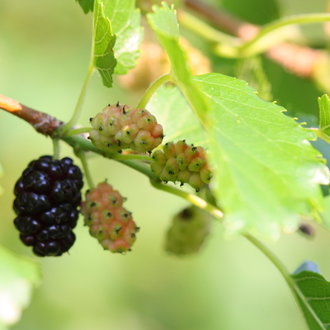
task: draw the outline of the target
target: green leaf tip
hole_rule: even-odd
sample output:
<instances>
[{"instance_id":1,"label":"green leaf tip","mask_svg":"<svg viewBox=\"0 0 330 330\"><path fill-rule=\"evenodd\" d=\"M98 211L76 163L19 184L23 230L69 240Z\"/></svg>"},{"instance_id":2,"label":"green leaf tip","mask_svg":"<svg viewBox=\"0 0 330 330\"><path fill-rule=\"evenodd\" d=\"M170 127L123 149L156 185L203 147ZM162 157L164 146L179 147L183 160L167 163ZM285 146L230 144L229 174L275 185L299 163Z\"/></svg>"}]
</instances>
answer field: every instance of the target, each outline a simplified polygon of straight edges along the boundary
<instances>
[{"instance_id":1,"label":"green leaf tip","mask_svg":"<svg viewBox=\"0 0 330 330\"><path fill-rule=\"evenodd\" d=\"M179 40L180 35L178 23L174 7L164 2L159 6L153 6L153 12L147 15L148 23L155 32L162 46L168 55L171 65L171 74L175 82L185 96L191 107L198 117L201 122L205 125L207 121L206 116L209 107L206 99L198 88L196 84L193 80L193 77L190 69L187 63L187 55L180 45Z\"/></svg>"},{"instance_id":2,"label":"green leaf tip","mask_svg":"<svg viewBox=\"0 0 330 330\"><path fill-rule=\"evenodd\" d=\"M171 5L163 1L160 5L153 5L152 9L153 11L147 15L148 21L155 31L166 35L171 38L176 38L178 39L180 35L179 30L179 26L176 15L176 11L173 4Z\"/></svg>"},{"instance_id":3,"label":"green leaf tip","mask_svg":"<svg viewBox=\"0 0 330 330\"><path fill-rule=\"evenodd\" d=\"M328 95L326 94L325 94L318 98L319 112L319 126L321 131L328 136L330 136L330 100Z\"/></svg>"},{"instance_id":4,"label":"green leaf tip","mask_svg":"<svg viewBox=\"0 0 330 330\"><path fill-rule=\"evenodd\" d=\"M330 329L330 283L319 273L317 265L312 262L306 262L298 268L296 272L290 276L294 282L294 288L300 308L302 310L310 330L326 330Z\"/></svg>"},{"instance_id":5,"label":"green leaf tip","mask_svg":"<svg viewBox=\"0 0 330 330\"><path fill-rule=\"evenodd\" d=\"M92 13L94 5L94 0L76 0L79 4L83 10L85 14L86 14L91 11Z\"/></svg>"}]
</instances>

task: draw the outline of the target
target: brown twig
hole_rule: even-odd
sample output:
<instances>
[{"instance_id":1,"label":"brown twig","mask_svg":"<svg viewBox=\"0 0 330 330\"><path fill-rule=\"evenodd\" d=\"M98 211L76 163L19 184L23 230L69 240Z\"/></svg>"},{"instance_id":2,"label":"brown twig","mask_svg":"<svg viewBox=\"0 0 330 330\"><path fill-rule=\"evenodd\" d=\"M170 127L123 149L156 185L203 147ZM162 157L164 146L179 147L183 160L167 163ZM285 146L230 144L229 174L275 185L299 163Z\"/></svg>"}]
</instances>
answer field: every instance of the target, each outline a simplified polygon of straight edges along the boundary
<instances>
[{"instance_id":1,"label":"brown twig","mask_svg":"<svg viewBox=\"0 0 330 330\"><path fill-rule=\"evenodd\" d=\"M30 108L22 104L17 101L5 96L0 94L0 108L14 115L19 117L27 122L33 126L35 130L42 134L46 135L51 136L57 128L63 124L60 120L47 114Z\"/></svg>"},{"instance_id":2,"label":"brown twig","mask_svg":"<svg viewBox=\"0 0 330 330\"><path fill-rule=\"evenodd\" d=\"M292 73L298 76L308 78L315 78L314 74L317 66L322 61L324 61L324 57L327 56L325 51L317 50L304 46L297 45L286 42L281 42L265 52L266 56L279 64ZM185 5L195 13L201 15L218 28L234 35L245 41L252 39L257 34L260 29L258 26L241 20L229 14L222 10L216 9L214 7L199 0L185 0Z\"/></svg>"},{"instance_id":3,"label":"brown twig","mask_svg":"<svg viewBox=\"0 0 330 330\"><path fill-rule=\"evenodd\" d=\"M208 4L198 0L185 0L185 5L194 12L201 15L214 25L220 29L239 37L243 39L247 36L247 31L251 30L255 33L259 30L255 25L245 22L230 14L223 10L218 10Z\"/></svg>"}]
</instances>

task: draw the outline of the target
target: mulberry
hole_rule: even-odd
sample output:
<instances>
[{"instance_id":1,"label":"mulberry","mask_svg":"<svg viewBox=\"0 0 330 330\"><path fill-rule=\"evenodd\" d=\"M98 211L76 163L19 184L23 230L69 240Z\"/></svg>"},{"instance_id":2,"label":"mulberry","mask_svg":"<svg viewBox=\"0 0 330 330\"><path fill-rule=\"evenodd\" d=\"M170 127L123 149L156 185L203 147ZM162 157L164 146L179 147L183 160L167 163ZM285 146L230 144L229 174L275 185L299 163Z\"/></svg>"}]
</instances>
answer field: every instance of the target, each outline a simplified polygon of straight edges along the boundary
<instances>
[{"instance_id":1,"label":"mulberry","mask_svg":"<svg viewBox=\"0 0 330 330\"><path fill-rule=\"evenodd\" d=\"M163 129L161 125L157 123L156 118L145 109L137 109L131 108L126 105L118 105L114 105L105 107L102 112L98 113L91 121L92 128L90 132L90 138L93 144L100 149L106 151L120 151L123 149L131 149L137 152L148 152L152 150L162 142L163 136Z\"/></svg>"},{"instance_id":2,"label":"mulberry","mask_svg":"<svg viewBox=\"0 0 330 330\"><path fill-rule=\"evenodd\" d=\"M77 208L80 204L81 200L81 195L80 191L83 185L82 174L79 168L73 164L73 160L67 157L57 161L50 156L43 156L38 159L31 162L16 183L14 191L16 197L13 204L14 210L17 216L13 222L20 233L20 239L25 245L33 247L33 252L39 256L59 256L70 249L75 240L75 236L72 230L76 225L79 214Z\"/></svg>"},{"instance_id":3,"label":"mulberry","mask_svg":"<svg viewBox=\"0 0 330 330\"><path fill-rule=\"evenodd\" d=\"M165 245L165 250L170 253L178 255L186 255L196 253L199 251L204 244L210 232L212 217L204 211L194 206L186 208L173 218L172 224L167 233Z\"/></svg>"},{"instance_id":4,"label":"mulberry","mask_svg":"<svg viewBox=\"0 0 330 330\"><path fill-rule=\"evenodd\" d=\"M116 253L122 253L130 250L136 239L136 234L139 229L136 225L132 218L132 214L122 207L124 200L120 193L112 188L113 187L104 181L86 193L86 199L82 204L81 211L84 216L85 224L89 227L89 231L92 236L95 237L104 248Z\"/></svg>"},{"instance_id":5,"label":"mulberry","mask_svg":"<svg viewBox=\"0 0 330 330\"><path fill-rule=\"evenodd\" d=\"M151 169L161 180L166 181L181 182L181 184L187 183L197 190L197 191L205 185L209 183L212 177L212 173L208 166L205 150L201 147L196 147L192 145L188 145L184 140L175 143L171 142L167 143L163 146L163 150L156 150L152 156Z\"/></svg>"}]
</instances>

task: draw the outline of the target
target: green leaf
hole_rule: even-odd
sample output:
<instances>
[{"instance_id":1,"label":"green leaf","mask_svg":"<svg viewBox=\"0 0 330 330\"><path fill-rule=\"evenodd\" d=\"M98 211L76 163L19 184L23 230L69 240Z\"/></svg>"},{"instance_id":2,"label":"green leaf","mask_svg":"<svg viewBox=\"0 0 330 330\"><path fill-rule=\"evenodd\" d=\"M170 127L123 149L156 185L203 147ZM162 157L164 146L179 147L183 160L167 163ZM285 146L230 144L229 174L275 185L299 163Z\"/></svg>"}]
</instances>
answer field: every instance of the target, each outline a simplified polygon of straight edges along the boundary
<instances>
[{"instance_id":1,"label":"green leaf","mask_svg":"<svg viewBox=\"0 0 330 330\"><path fill-rule=\"evenodd\" d=\"M89 11L93 11L94 4L94 0L77 0L75 1L79 1L78 2L82 8L85 14L86 12L86 15Z\"/></svg>"},{"instance_id":2,"label":"green leaf","mask_svg":"<svg viewBox=\"0 0 330 330\"><path fill-rule=\"evenodd\" d=\"M323 276L318 273L310 271L303 271L305 270L291 276L295 283L297 292L298 300L307 322L310 330L325 330L330 329L330 282L327 282Z\"/></svg>"},{"instance_id":3,"label":"green leaf","mask_svg":"<svg viewBox=\"0 0 330 330\"><path fill-rule=\"evenodd\" d=\"M112 30L111 23L108 17L106 16L104 8L104 3L109 1L95 0L94 9L94 25L93 48L93 60L95 68L98 70L102 78L103 82L106 87L112 87L112 76L117 62L115 58L113 49L115 44L116 38Z\"/></svg>"},{"instance_id":4,"label":"green leaf","mask_svg":"<svg viewBox=\"0 0 330 330\"><path fill-rule=\"evenodd\" d=\"M219 74L209 74L200 76L195 79L211 104L210 121L214 124L209 131L209 151L216 175L214 185L215 193L226 214L225 221L230 231L247 230L275 238L279 236L281 229L287 232L291 232L297 229L301 215L314 216L322 209L323 200L319 185L328 183L329 177L328 169L325 165L320 153L312 147L308 140L315 139L314 133L308 131L300 126L297 122L282 113L286 110L274 104L264 101L256 96L256 92L243 81Z\"/></svg>"},{"instance_id":5,"label":"green leaf","mask_svg":"<svg viewBox=\"0 0 330 330\"><path fill-rule=\"evenodd\" d=\"M330 195L329 195L324 198L324 209L321 215L322 215L323 223L325 227L329 230L330 230Z\"/></svg>"},{"instance_id":6,"label":"green leaf","mask_svg":"<svg viewBox=\"0 0 330 330\"><path fill-rule=\"evenodd\" d=\"M153 30L155 31L162 46L165 50L169 58L171 64L173 77L176 83L185 95L190 103L195 112L202 121L205 121L205 117L208 107L208 106L204 97L193 81L190 69L187 65L187 60L186 55L179 43L179 27L176 16L175 10L166 3L162 3L162 6L153 6L154 12L147 15L148 21Z\"/></svg>"},{"instance_id":7,"label":"green leaf","mask_svg":"<svg viewBox=\"0 0 330 330\"><path fill-rule=\"evenodd\" d=\"M206 133L202 128L199 121L196 116L192 115L190 106L178 88L171 85L165 85L158 89L147 105L147 109L156 116L159 123L161 123L164 129L164 143L171 141L177 141L181 139L186 139L187 143L192 143L199 145L206 146L207 137Z\"/></svg>"},{"instance_id":8,"label":"green leaf","mask_svg":"<svg viewBox=\"0 0 330 330\"><path fill-rule=\"evenodd\" d=\"M324 95L318 98L319 110L319 126L323 134L324 134L328 137L330 137L330 100L327 94L324 94Z\"/></svg>"},{"instance_id":9,"label":"green leaf","mask_svg":"<svg viewBox=\"0 0 330 330\"><path fill-rule=\"evenodd\" d=\"M139 10L135 8L135 0L95 0L94 11L94 31L93 52L94 64L102 76L103 84L107 87L112 87L112 74L123 74L127 73L129 69L133 68L139 55L139 47L142 40L142 29L140 26L141 19Z\"/></svg>"},{"instance_id":10,"label":"green leaf","mask_svg":"<svg viewBox=\"0 0 330 330\"><path fill-rule=\"evenodd\" d=\"M115 70L115 74L123 74L127 73L129 69L133 68L139 55L139 46L142 41L143 31L140 25L141 18L140 11L135 8L135 0L115 0L107 1L103 0L105 5L105 13L112 25L112 31L116 36L116 41L114 49L114 52L117 63Z\"/></svg>"},{"instance_id":11,"label":"green leaf","mask_svg":"<svg viewBox=\"0 0 330 330\"><path fill-rule=\"evenodd\" d=\"M277 238L282 230L289 232L296 230L300 221L300 215L309 215L316 216L316 211L321 211L323 200L318 183L326 184L328 180L328 170L318 151L313 148L308 141L314 138L314 134L304 129L296 122L283 114L284 109L272 103L261 100L245 82L219 74L209 74L194 78L210 101L211 109L209 115L213 126L208 132L203 129L196 117L192 116L189 106L177 88L165 86L156 91L146 108L154 113L163 126L166 141L185 139L189 142L206 147L211 163L216 175L212 185L219 203L225 212L225 222L229 232L243 231L247 230L264 236Z\"/></svg>"},{"instance_id":12,"label":"green leaf","mask_svg":"<svg viewBox=\"0 0 330 330\"><path fill-rule=\"evenodd\" d=\"M38 284L40 279L40 271L38 265L31 260L14 254L11 252L0 246L0 325L10 325L16 323L20 318L23 309L29 304L32 288Z\"/></svg>"}]
</instances>

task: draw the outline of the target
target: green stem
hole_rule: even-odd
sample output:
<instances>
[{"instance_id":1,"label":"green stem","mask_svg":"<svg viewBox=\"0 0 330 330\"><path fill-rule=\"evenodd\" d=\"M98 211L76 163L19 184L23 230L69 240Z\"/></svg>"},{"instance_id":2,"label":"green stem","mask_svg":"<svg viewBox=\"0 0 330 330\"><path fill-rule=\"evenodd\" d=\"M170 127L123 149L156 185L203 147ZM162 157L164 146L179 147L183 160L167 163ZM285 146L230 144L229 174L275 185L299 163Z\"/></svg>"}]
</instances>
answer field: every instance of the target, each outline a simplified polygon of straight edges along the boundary
<instances>
[{"instance_id":1,"label":"green stem","mask_svg":"<svg viewBox=\"0 0 330 330\"><path fill-rule=\"evenodd\" d=\"M164 191L182 198L186 200L192 204L204 210L219 220L223 220L223 216L224 216L223 212L214 206L198 196L194 194L189 193L169 185L163 184L158 180L150 180L151 183L156 189Z\"/></svg>"},{"instance_id":2,"label":"green stem","mask_svg":"<svg viewBox=\"0 0 330 330\"><path fill-rule=\"evenodd\" d=\"M171 76L170 74L166 74L161 76L151 84L145 92L138 104L137 107L137 108L142 109L144 109L153 95L160 86L169 81L171 81Z\"/></svg>"},{"instance_id":3,"label":"green stem","mask_svg":"<svg viewBox=\"0 0 330 330\"><path fill-rule=\"evenodd\" d=\"M72 127L76 124L82 111L82 107L87 90L88 84L92 75L94 71L94 67L92 62L91 62L88 68L87 73L85 77L81 91L79 96L72 116L70 120L63 126L61 130L62 134L64 134Z\"/></svg>"},{"instance_id":4,"label":"green stem","mask_svg":"<svg viewBox=\"0 0 330 330\"><path fill-rule=\"evenodd\" d=\"M323 140L329 144L330 144L330 137L325 133L324 133L322 129L318 128L310 127L312 128L305 128L308 130L314 132L317 137Z\"/></svg>"},{"instance_id":5,"label":"green stem","mask_svg":"<svg viewBox=\"0 0 330 330\"><path fill-rule=\"evenodd\" d=\"M97 148L89 141L79 136L63 136L60 138L75 149L73 150L84 151L90 151L110 159L115 160L144 174L151 179L157 179L155 175L151 171L147 165L140 163L132 159L131 155L124 155L105 152ZM148 159L148 156L142 155L134 155L143 157L143 159L138 159L145 161Z\"/></svg>"},{"instance_id":6,"label":"green stem","mask_svg":"<svg viewBox=\"0 0 330 330\"><path fill-rule=\"evenodd\" d=\"M77 155L80 159L82 164L83 169L86 180L89 187L90 188L94 188L95 186L93 182L93 180L91 174L89 170L89 168L85 153L84 151L79 151Z\"/></svg>"},{"instance_id":7,"label":"green stem","mask_svg":"<svg viewBox=\"0 0 330 330\"><path fill-rule=\"evenodd\" d=\"M243 236L248 240L262 252L273 264L281 274L287 283L299 306L299 301L297 298L296 286L288 271L282 263L273 252L268 249L264 244L253 236L249 234L244 234Z\"/></svg>"},{"instance_id":8,"label":"green stem","mask_svg":"<svg viewBox=\"0 0 330 330\"><path fill-rule=\"evenodd\" d=\"M55 138L53 140L52 138L53 148L53 158L55 159L59 159L60 155L60 146L59 139Z\"/></svg>"},{"instance_id":9,"label":"green stem","mask_svg":"<svg viewBox=\"0 0 330 330\"><path fill-rule=\"evenodd\" d=\"M214 51L217 55L225 57L234 58L238 56L238 51L239 47L242 43L239 38L233 37L218 30L212 27L203 21L192 15L186 12L181 11L179 17L179 21L182 26L199 36L210 42L215 43Z\"/></svg>"},{"instance_id":10,"label":"green stem","mask_svg":"<svg viewBox=\"0 0 330 330\"><path fill-rule=\"evenodd\" d=\"M305 297L297 286L290 274L286 268L277 256L271 251L261 242L253 236L249 234L242 235L248 240L256 247L270 260L280 273L283 277L290 289L293 296L299 308L302 304L314 318L317 322L318 318L314 311L311 307L307 301ZM305 313L303 313L305 317Z\"/></svg>"},{"instance_id":11,"label":"green stem","mask_svg":"<svg viewBox=\"0 0 330 330\"><path fill-rule=\"evenodd\" d=\"M85 133L89 133L91 131L91 127L83 127L81 128L73 129L69 131L66 133L64 134L67 136L72 136L81 134Z\"/></svg>"},{"instance_id":12,"label":"green stem","mask_svg":"<svg viewBox=\"0 0 330 330\"><path fill-rule=\"evenodd\" d=\"M147 155L142 154L121 154L117 153L119 154L113 154L111 158L117 160L137 160L149 163L151 162L151 157Z\"/></svg>"},{"instance_id":13,"label":"green stem","mask_svg":"<svg viewBox=\"0 0 330 330\"><path fill-rule=\"evenodd\" d=\"M282 27L295 24L303 24L316 23L321 22L330 21L330 14L320 13L312 13L314 14L309 14L295 15L283 18L275 21L264 26L253 39L249 40L240 47L240 52L245 54L247 52L249 56L253 55L253 47L259 40L267 35L272 32Z\"/></svg>"},{"instance_id":14,"label":"green stem","mask_svg":"<svg viewBox=\"0 0 330 330\"><path fill-rule=\"evenodd\" d=\"M184 27L199 36L211 42L217 43L221 43L225 44L229 46L236 46L240 44L240 39L231 36L216 29L212 27L208 24L187 12L181 11L179 15L179 19L180 25Z\"/></svg>"}]
</instances>

